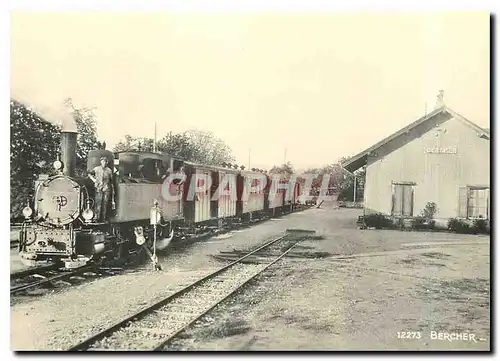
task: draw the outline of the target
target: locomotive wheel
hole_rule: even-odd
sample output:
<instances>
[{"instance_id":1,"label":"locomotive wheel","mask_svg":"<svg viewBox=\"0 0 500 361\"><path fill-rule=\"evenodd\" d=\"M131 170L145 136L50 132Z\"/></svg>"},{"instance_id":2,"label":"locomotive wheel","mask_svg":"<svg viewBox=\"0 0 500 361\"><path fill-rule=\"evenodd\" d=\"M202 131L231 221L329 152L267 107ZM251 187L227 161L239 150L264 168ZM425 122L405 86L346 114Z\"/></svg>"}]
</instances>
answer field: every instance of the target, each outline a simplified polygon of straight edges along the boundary
<instances>
[{"instance_id":1,"label":"locomotive wheel","mask_svg":"<svg viewBox=\"0 0 500 361\"><path fill-rule=\"evenodd\" d=\"M122 243L116 246L111 254L111 258L116 262L117 261L121 263L122 262L126 262L127 260L127 251L124 247L124 243Z\"/></svg>"}]
</instances>

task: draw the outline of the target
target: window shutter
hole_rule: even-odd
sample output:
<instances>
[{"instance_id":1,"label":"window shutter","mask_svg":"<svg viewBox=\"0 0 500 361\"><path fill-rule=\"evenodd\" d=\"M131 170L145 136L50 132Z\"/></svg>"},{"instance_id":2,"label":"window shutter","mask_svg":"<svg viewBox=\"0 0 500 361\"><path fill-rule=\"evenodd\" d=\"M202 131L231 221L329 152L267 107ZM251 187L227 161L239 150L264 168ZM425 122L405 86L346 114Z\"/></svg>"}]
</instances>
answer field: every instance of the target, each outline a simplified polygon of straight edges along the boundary
<instances>
[{"instance_id":1,"label":"window shutter","mask_svg":"<svg viewBox=\"0 0 500 361\"><path fill-rule=\"evenodd\" d=\"M394 210L393 214L396 216L400 216L403 215L403 208L404 186L397 184L396 186L395 184L394 203Z\"/></svg>"},{"instance_id":2,"label":"window shutter","mask_svg":"<svg viewBox=\"0 0 500 361\"><path fill-rule=\"evenodd\" d=\"M489 188L486 192L487 202L487 210L486 219L490 220L490 195L491 193Z\"/></svg>"},{"instance_id":3,"label":"window shutter","mask_svg":"<svg viewBox=\"0 0 500 361\"><path fill-rule=\"evenodd\" d=\"M458 217L463 218L467 218L467 187L459 187L459 196L458 213Z\"/></svg>"},{"instance_id":4,"label":"window shutter","mask_svg":"<svg viewBox=\"0 0 500 361\"><path fill-rule=\"evenodd\" d=\"M405 185L401 187L402 189L402 212L403 216L412 216L413 212L413 187L410 185Z\"/></svg>"},{"instance_id":5,"label":"window shutter","mask_svg":"<svg viewBox=\"0 0 500 361\"><path fill-rule=\"evenodd\" d=\"M391 186L391 215L394 215L395 209L395 186L393 183Z\"/></svg>"}]
</instances>

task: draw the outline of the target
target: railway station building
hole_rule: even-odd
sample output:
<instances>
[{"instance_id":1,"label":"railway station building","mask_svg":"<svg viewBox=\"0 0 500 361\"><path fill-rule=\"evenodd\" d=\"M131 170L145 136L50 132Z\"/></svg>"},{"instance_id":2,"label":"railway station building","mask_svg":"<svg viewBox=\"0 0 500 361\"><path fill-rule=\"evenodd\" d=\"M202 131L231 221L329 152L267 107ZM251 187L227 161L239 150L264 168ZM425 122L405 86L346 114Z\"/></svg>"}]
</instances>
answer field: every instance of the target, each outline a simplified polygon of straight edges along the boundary
<instances>
[{"instance_id":1,"label":"railway station building","mask_svg":"<svg viewBox=\"0 0 500 361\"><path fill-rule=\"evenodd\" d=\"M482 128L444 105L441 91L435 110L344 162L342 167L352 172L366 165L366 179L364 197L364 206L365 214L380 213L397 218L412 218L419 215L428 202L435 202L437 210L435 214L436 226L446 226L448 219L453 218L472 219L477 218L490 219L490 130Z\"/></svg>"}]
</instances>

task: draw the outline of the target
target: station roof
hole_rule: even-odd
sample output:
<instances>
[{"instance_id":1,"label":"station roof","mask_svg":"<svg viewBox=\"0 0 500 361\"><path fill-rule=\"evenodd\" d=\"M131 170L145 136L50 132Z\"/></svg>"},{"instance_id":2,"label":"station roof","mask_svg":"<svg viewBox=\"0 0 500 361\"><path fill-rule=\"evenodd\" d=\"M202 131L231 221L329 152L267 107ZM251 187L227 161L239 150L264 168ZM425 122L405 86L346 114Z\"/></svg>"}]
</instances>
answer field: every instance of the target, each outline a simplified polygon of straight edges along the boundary
<instances>
[{"instance_id":1,"label":"station roof","mask_svg":"<svg viewBox=\"0 0 500 361\"><path fill-rule=\"evenodd\" d=\"M456 118L477 132L479 137L490 140L490 129L484 129L457 113L448 107L443 106L436 109L430 113L420 118L403 128L370 147L361 152L342 163L342 167L350 172L353 172L367 164L367 158L369 154L375 151L389 142L409 132L416 127L424 123L433 121L437 115L444 114Z\"/></svg>"}]
</instances>

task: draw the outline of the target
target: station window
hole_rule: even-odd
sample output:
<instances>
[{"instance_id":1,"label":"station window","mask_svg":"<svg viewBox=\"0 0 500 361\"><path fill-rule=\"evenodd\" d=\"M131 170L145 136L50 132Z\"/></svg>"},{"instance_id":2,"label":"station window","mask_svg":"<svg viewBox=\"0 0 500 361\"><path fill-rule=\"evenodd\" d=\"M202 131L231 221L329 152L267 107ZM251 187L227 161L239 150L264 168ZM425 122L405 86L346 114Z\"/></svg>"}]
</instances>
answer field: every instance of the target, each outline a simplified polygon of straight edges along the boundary
<instances>
[{"instance_id":1,"label":"station window","mask_svg":"<svg viewBox=\"0 0 500 361\"><path fill-rule=\"evenodd\" d=\"M392 185L392 212L391 212L393 216L412 217L413 215L414 193L414 189L415 183L411 182L393 182Z\"/></svg>"},{"instance_id":2,"label":"station window","mask_svg":"<svg viewBox=\"0 0 500 361\"><path fill-rule=\"evenodd\" d=\"M467 186L465 187L461 187L459 193L459 218L475 219L478 218L489 219L490 211L490 188L485 186Z\"/></svg>"}]
</instances>

